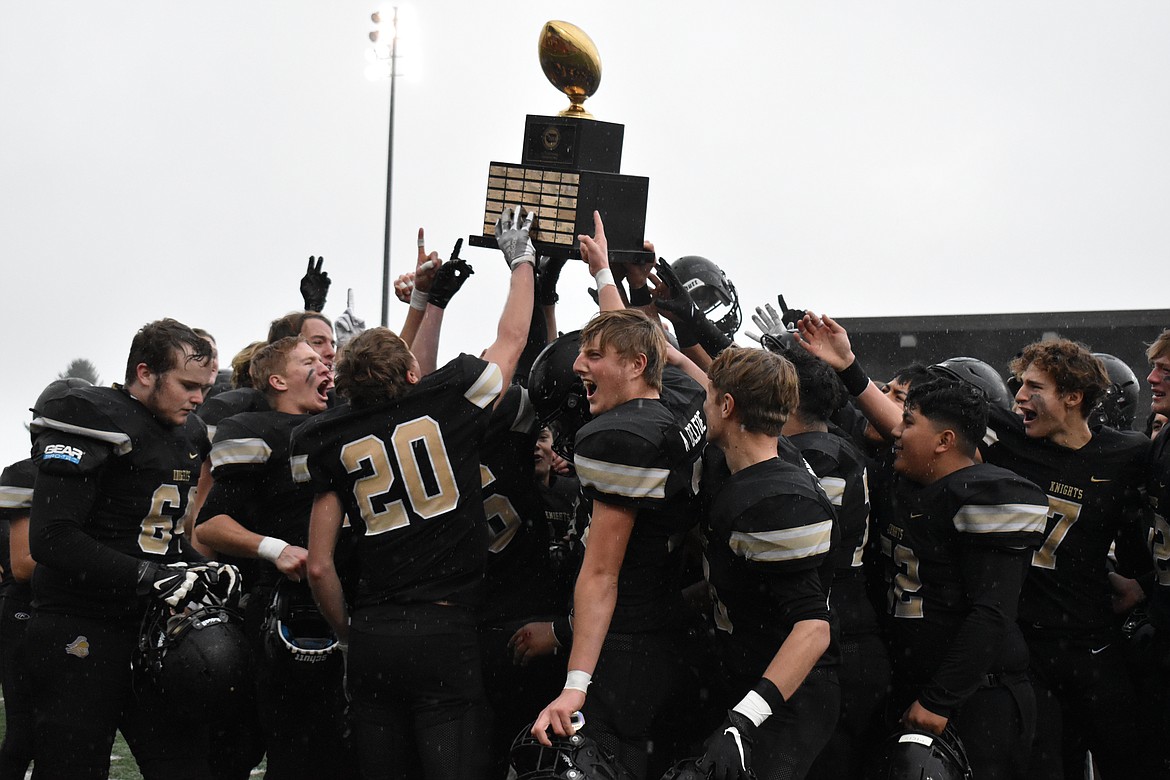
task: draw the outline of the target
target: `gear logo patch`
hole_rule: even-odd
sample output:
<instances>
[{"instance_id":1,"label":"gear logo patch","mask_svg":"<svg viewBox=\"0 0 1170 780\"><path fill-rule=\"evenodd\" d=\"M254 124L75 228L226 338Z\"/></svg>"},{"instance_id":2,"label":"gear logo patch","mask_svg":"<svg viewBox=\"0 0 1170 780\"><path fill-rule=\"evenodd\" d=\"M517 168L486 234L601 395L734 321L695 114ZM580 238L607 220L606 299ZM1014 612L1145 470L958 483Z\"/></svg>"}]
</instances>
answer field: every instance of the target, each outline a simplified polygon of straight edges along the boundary
<instances>
[{"instance_id":1,"label":"gear logo patch","mask_svg":"<svg viewBox=\"0 0 1170 780\"><path fill-rule=\"evenodd\" d=\"M79 636L73 641L66 645L65 652L78 658L85 659L90 653L90 644L85 636Z\"/></svg>"},{"instance_id":2,"label":"gear logo patch","mask_svg":"<svg viewBox=\"0 0 1170 780\"><path fill-rule=\"evenodd\" d=\"M64 460L75 465L79 464L85 453L83 450L63 444L52 444L45 447L43 459L48 460Z\"/></svg>"}]
</instances>

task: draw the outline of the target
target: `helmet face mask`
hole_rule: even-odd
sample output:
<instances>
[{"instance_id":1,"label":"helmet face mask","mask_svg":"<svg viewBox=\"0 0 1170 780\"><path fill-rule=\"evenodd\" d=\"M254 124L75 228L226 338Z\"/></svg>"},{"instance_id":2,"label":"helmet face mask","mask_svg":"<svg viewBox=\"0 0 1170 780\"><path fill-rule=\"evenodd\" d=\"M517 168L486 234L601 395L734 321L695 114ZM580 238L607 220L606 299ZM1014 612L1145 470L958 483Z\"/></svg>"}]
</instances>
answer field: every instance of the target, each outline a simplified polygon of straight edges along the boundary
<instances>
[{"instance_id":1,"label":"helmet face mask","mask_svg":"<svg viewBox=\"0 0 1170 780\"><path fill-rule=\"evenodd\" d=\"M1103 425L1120 430L1132 430L1140 395L1140 384L1136 375L1128 365L1115 356L1105 353L1092 353L1103 363L1110 381L1110 385L1091 411L1089 417L1089 425L1094 426Z\"/></svg>"},{"instance_id":2,"label":"helmet face mask","mask_svg":"<svg viewBox=\"0 0 1170 780\"><path fill-rule=\"evenodd\" d=\"M568 737L562 737L549 732L551 747L544 746L531 734L532 722L523 728L514 740L510 752L509 764L516 774L516 780L630 780L628 774L618 766L615 760L604 751L591 739L580 732Z\"/></svg>"},{"instance_id":3,"label":"helmet face mask","mask_svg":"<svg viewBox=\"0 0 1170 780\"><path fill-rule=\"evenodd\" d=\"M573 447L577 431L592 419L583 383L572 368L580 351L580 331L574 331L558 338L545 347L533 362L528 385L529 395L541 425L550 429L554 434L553 451L567 460L572 461Z\"/></svg>"},{"instance_id":4,"label":"helmet face mask","mask_svg":"<svg viewBox=\"0 0 1170 780\"><path fill-rule=\"evenodd\" d=\"M267 660L274 664L290 666L298 672L338 670L342 662L339 640L318 609L306 584L284 579L275 587L265 615L263 627L264 649Z\"/></svg>"},{"instance_id":5,"label":"helmet face mask","mask_svg":"<svg viewBox=\"0 0 1170 780\"><path fill-rule=\"evenodd\" d=\"M730 338L734 338L742 322L742 312L736 288L720 267L708 259L697 256L686 256L674 261L671 266L696 305L713 321L718 329Z\"/></svg>"}]
</instances>

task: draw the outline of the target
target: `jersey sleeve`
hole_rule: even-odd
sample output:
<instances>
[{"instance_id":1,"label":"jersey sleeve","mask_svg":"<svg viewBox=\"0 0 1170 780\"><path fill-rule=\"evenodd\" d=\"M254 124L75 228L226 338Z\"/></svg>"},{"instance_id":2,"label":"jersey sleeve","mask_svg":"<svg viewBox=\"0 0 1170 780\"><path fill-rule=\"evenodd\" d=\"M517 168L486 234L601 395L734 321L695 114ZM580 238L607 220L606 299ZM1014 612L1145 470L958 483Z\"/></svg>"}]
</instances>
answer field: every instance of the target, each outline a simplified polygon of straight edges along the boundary
<instances>
[{"instance_id":1,"label":"jersey sleeve","mask_svg":"<svg viewBox=\"0 0 1170 780\"><path fill-rule=\"evenodd\" d=\"M1039 547L1043 540L1049 508L1046 494L1032 483L1004 469L984 470L979 477L961 485L956 492L959 506L953 517L953 525L965 543L1021 548Z\"/></svg>"},{"instance_id":2,"label":"jersey sleeve","mask_svg":"<svg viewBox=\"0 0 1170 780\"><path fill-rule=\"evenodd\" d=\"M634 508L654 508L668 497L667 489L671 467L666 454L658 443L630 431L608 428L591 433L579 439L574 452L574 466L585 497L613 505Z\"/></svg>"},{"instance_id":3,"label":"jersey sleeve","mask_svg":"<svg viewBox=\"0 0 1170 780\"><path fill-rule=\"evenodd\" d=\"M733 553L745 560L751 568L764 572L790 572L817 569L831 550L834 518L819 502L799 495L781 494L770 496L752 505L732 522L729 545Z\"/></svg>"}]
</instances>

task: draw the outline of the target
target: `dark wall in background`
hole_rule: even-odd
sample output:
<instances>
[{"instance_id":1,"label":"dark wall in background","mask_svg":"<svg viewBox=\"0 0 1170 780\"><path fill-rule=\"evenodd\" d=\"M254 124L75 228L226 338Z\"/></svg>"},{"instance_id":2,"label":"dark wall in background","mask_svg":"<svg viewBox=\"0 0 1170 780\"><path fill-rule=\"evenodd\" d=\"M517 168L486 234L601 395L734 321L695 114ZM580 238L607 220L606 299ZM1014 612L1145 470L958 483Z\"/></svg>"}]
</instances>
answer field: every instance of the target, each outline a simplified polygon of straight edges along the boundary
<instances>
[{"instance_id":1,"label":"dark wall in background","mask_svg":"<svg viewBox=\"0 0 1170 780\"><path fill-rule=\"evenodd\" d=\"M1148 413L1150 397L1145 378L1149 371L1145 355L1146 346L1165 328L1170 327L1169 310L1142 310L902 317L841 318L840 323L848 330L854 351L874 381L888 379L896 369L914 362L929 364L959 356L975 357L995 367L1005 378L1009 375L1008 364L1024 345L1043 338L1056 336L1082 342L1093 351L1112 354L1128 364L1141 381L1142 393L1135 427L1141 427Z\"/></svg>"}]
</instances>

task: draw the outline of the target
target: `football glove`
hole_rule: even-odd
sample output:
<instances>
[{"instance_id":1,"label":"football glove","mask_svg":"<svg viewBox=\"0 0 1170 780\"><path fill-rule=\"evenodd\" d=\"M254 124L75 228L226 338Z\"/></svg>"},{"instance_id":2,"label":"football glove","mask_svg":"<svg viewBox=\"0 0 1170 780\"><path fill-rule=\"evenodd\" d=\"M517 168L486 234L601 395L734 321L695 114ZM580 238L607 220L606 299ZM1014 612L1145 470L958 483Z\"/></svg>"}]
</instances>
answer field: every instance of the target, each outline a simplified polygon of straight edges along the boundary
<instances>
[{"instance_id":1,"label":"football glove","mask_svg":"<svg viewBox=\"0 0 1170 780\"><path fill-rule=\"evenodd\" d=\"M750 330L744 332L747 337L758 342L762 347L778 354L783 354L796 345L796 339L789 327L790 319L793 327L803 313L787 309L784 303L782 294L777 298L785 314L781 315L770 303L756 309L751 319L761 331L760 335Z\"/></svg>"},{"instance_id":2,"label":"football glove","mask_svg":"<svg viewBox=\"0 0 1170 780\"><path fill-rule=\"evenodd\" d=\"M737 780L754 779L755 775L751 767L752 746L757 728L747 717L734 710L729 710L723 723L706 741L704 754L699 760L699 764L708 771L711 780Z\"/></svg>"},{"instance_id":3,"label":"football glove","mask_svg":"<svg viewBox=\"0 0 1170 780\"><path fill-rule=\"evenodd\" d=\"M499 248L503 253L510 268L514 270L521 263L535 264L535 251L529 235L532 227L535 215L519 206L514 210L506 206L502 211L495 224L495 235Z\"/></svg>"},{"instance_id":4,"label":"football glove","mask_svg":"<svg viewBox=\"0 0 1170 780\"><path fill-rule=\"evenodd\" d=\"M353 309L354 299L352 287L347 294L347 307L341 316L334 321L334 328L338 352L342 349L347 343L366 329L365 321L354 314Z\"/></svg>"},{"instance_id":5,"label":"football glove","mask_svg":"<svg viewBox=\"0 0 1170 780\"><path fill-rule=\"evenodd\" d=\"M540 305L545 306L555 305L558 301L559 297L556 292L556 287L562 270L567 261L567 256L557 257L541 256L537 263L537 300Z\"/></svg>"},{"instance_id":6,"label":"football glove","mask_svg":"<svg viewBox=\"0 0 1170 780\"><path fill-rule=\"evenodd\" d=\"M462 245L461 237L456 243L449 260L438 268L434 275L429 294L429 303L439 308L445 308L455 294L459 291L466 280L470 275L474 274L474 270L466 261L458 256Z\"/></svg>"},{"instance_id":7,"label":"football glove","mask_svg":"<svg viewBox=\"0 0 1170 780\"><path fill-rule=\"evenodd\" d=\"M207 563L191 567L204 584L204 594L200 601L203 606L218 606L234 608L238 607L241 591L241 580L238 568L233 565L212 561Z\"/></svg>"},{"instance_id":8,"label":"football glove","mask_svg":"<svg viewBox=\"0 0 1170 780\"><path fill-rule=\"evenodd\" d=\"M669 263L661 258L657 267L657 275L671 293L670 299L659 297L655 299L656 308L674 323L676 334L681 348L697 342L713 358L732 344L731 340L724 334L707 318L702 310L694 301Z\"/></svg>"},{"instance_id":9,"label":"football glove","mask_svg":"<svg viewBox=\"0 0 1170 780\"><path fill-rule=\"evenodd\" d=\"M200 575L200 571L206 564L191 565L185 562L177 562L162 565L148 561L139 563L137 591L143 595L150 595L177 610L182 610L190 606L200 606L207 595L207 583Z\"/></svg>"},{"instance_id":10,"label":"football glove","mask_svg":"<svg viewBox=\"0 0 1170 780\"><path fill-rule=\"evenodd\" d=\"M323 258L310 256L306 273L300 282L300 291L304 300L305 310L310 311L321 312L324 308L327 294L331 281L327 272L322 272Z\"/></svg>"}]
</instances>

